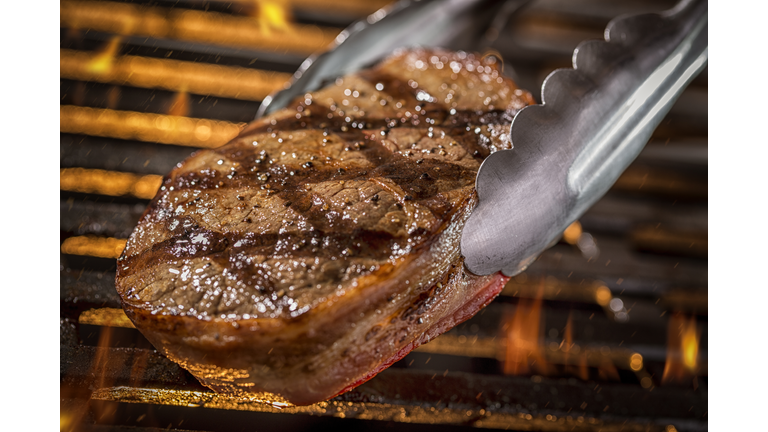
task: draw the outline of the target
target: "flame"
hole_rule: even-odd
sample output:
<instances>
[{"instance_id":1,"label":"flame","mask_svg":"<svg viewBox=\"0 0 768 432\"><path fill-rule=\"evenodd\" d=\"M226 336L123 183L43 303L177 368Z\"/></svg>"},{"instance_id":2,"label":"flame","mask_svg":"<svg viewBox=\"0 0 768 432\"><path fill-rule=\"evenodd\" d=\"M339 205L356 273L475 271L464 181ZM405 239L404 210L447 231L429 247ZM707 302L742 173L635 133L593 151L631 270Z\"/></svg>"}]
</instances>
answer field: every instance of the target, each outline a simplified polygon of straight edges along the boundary
<instances>
[{"instance_id":1,"label":"flame","mask_svg":"<svg viewBox=\"0 0 768 432\"><path fill-rule=\"evenodd\" d=\"M292 18L288 2L285 0L253 0L254 9L251 15L255 16L262 32L267 35L271 35L273 30L284 32L292 30L291 22Z\"/></svg>"},{"instance_id":2,"label":"flame","mask_svg":"<svg viewBox=\"0 0 768 432\"><path fill-rule=\"evenodd\" d=\"M96 388L103 388L113 386L115 378L108 375L109 365L109 348L113 342L115 327L102 327L101 330L92 368L92 374L97 377L96 384ZM116 412L116 406L112 406L89 402L90 407L95 417L102 421L109 422Z\"/></svg>"},{"instance_id":3,"label":"flame","mask_svg":"<svg viewBox=\"0 0 768 432\"><path fill-rule=\"evenodd\" d=\"M699 335L696 330L695 320L691 317L687 326L683 333L682 341L683 359L683 364L690 372L695 373L697 365L699 342Z\"/></svg>"},{"instance_id":4,"label":"flame","mask_svg":"<svg viewBox=\"0 0 768 432\"><path fill-rule=\"evenodd\" d=\"M572 332L572 310L569 314L567 322L565 327L564 332L563 340L560 345L560 349L565 352L564 363L568 365L569 359L569 355L574 345L573 341Z\"/></svg>"},{"instance_id":5,"label":"flame","mask_svg":"<svg viewBox=\"0 0 768 432\"><path fill-rule=\"evenodd\" d=\"M114 359L110 357L114 352L115 340L117 336L116 329L111 322L89 322L88 315L84 313L79 317L79 322L101 326L98 341L90 367L89 374L94 379L84 384L93 390L91 397L75 409L68 412L60 412L60 428L61 432L80 430L85 422L91 421L89 417L108 424L115 415L118 407L113 404L103 404L95 395L104 389L113 388L119 378L113 372L116 366L122 366L123 358ZM147 349L134 350L128 386L134 387L143 385L143 378L148 367L152 351ZM116 311L123 312L117 308L114 315L118 315ZM123 314L122 318L127 319Z\"/></svg>"},{"instance_id":6,"label":"flame","mask_svg":"<svg viewBox=\"0 0 768 432\"><path fill-rule=\"evenodd\" d=\"M138 352L134 358L134 363L132 366L130 376L130 381L129 385L132 387L138 387L143 383L142 379L144 376L148 365L149 359L150 350L137 350Z\"/></svg>"},{"instance_id":7,"label":"flame","mask_svg":"<svg viewBox=\"0 0 768 432\"><path fill-rule=\"evenodd\" d=\"M559 348L564 354L563 361L565 372L576 376L583 380L587 380L589 377L587 351L577 347L573 341L573 334L572 311L569 314L563 333L563 339Z\"/></svg>"},{"instance_id":8,"label":"flame","mask_svg":"<svg viewBox=\"0 0 768 432\"><path fill-rule=\"evenodd\" d=\"M108 381L106 371L108 352L107 348L110 346L113 334L114 327L102 327L100 334L96 352L92 368L93 372L98 374L98 378L97 385L99 388L111 385Z\"/></svg>"},{"instance_id":9,"label":"flame","mask_svg":"<svg viewBox=\"0 0 768 432\"><path fill-rule=\"evenodd\" d=\"M89 62L87 66L87 71L99 74L105 74L110 72L120 46L122 40L122 36L113 36L110 40Z\"/></svg>"},{"instance_id":10,"label":"flame","mask_svg":"<svg viewBox=\"0 0 768 432\"><path fill-rule=\"evenodd\" d=\"M65 413L60 413L60 431L64 431L69 429L68 428L72 420L71 416Z\"/></svg>"},{"instance_id":11,"label":"flame","mask_svg":"<svg viewBox=\"0 0 768 432\"><path fill-rule=\"evenodd\" d=\"M64 431L71 432L80 429L87 417L90 411L96 419L109 421L114 412L115 407L111 409L103 404L93 403L93 400L89 400L69 413L60 413L60 431ZM112 341L113 331L113 327L104 327L101 330L97 347L90 370L90 375L96 377L95 386L97 388L110 387L113 383L107 376L109 347Z\"/></svg>"},{"instance_id":12,"label":"flame","mask_svg":"<svg viewBox=\"0 0 768 432\"><path fill-rule=\"evenodd\" d=\"M107 94L107 105L106 103L108 109L112 109L116 108L119 101L121 97L121 89L117 86L111 86Z\"/></svg>"},{"instance_id":13,"label":"flame","mask_svg":"<svg viewBox=\"0 0 768 432\"><path fill-rule=\"evenodd\" d=\"M172 101L169 109L167 114L174 116L180 116L185 117L189 115L189 111L190 99L186 89L181 89Z\"/></svg>"},{"instance_id":14,"label":"flame","mask_svg":"<svg viewBox=\"0 0 768 432\"><path fill-rule=\"evenodd\" d=\"M502 329L506 329L504 338L506 343L503 365L503 373L516 375L529 373L534 369L540 373L545 375L549 374L549 365L545 359L540 338L540 331L542 324L542 301L544 285L542 281L535 299L520 299L515 313L504 325Z\"/></svg>"},{"instance_id":15,"label":"flame","mask_svg":"<svg viewBox=\"0 0 768 432\"><path fill-rule=\"evenodd\" d=\"M260 24L265 31L268 32L272 29L283 31L290 30L290 24L289 19L290 15L285 1L261 1L259 11L259 20Z\"/></svg>"},{"instance_id":16,"label":"flame","mask_svg":"<svg viewBox=\"0 0 768 432\"><path fill-rule=\"evenodd\" d=\"M690 378L695 378L698 371L698 356L700 335L700 331L693 316L688 317L684 314L680 313L673 313L669 320L667 348L667 356L661 383L680 382Z\"/></svg>"}]
</instances>

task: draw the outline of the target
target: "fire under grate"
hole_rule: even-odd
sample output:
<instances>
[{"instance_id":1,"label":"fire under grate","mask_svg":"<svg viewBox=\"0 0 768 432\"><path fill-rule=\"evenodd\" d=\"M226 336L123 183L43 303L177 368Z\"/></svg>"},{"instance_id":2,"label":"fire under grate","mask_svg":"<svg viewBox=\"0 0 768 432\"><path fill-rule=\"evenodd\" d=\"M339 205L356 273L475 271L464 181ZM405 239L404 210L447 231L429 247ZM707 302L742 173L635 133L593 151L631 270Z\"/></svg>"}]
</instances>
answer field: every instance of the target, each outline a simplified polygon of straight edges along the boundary
<instances>
[{"instance_id":1,"label":"fire under grate","mask_svg":"<svg viewBox=\"0 0 768 432\"><path fill-rule=\"evenodd\" d=\"M306 407L277 407L215 394L155 350L123 315L114 286L115 259L165 173L196 149L220 146L252 119L262 98L282 85L307 55L325 46L346 26L388 2L292 0L288 2L148 1L65 1L61 2L60 397L62 430L109 431L191 430L196 431L337 429L342 430L459 430L478 428L511 430L656 431L707 430L707 75L704 71L683 94L642 153L608 194L524 273L512 279L498 298L473 318L413 352L365 384L329 401ZM515 71L519 85L537 94L546 75L558 67L569 67L573 48L584 39L600 38L607 22L617 14L668 10L674 2L654 0L615 3L605 0L537 0L510 20L493 47Z\"/></svg>"}]
</instances>

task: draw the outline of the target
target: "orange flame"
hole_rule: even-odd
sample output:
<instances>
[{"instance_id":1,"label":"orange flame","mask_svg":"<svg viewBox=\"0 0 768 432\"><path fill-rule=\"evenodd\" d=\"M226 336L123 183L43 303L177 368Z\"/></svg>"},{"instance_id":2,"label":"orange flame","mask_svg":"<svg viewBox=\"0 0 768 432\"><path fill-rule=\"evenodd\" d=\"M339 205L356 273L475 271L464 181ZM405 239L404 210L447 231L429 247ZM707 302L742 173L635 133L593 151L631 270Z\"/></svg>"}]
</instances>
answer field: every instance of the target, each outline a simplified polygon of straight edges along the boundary
<instances>
[{"instance_id":1,"label":"orange flame","mask_svg":"<svg viewBox=\"0 0 768 432\"><path fill-rule=\"evenodd\" d=\"M563 341L561 342L560 349L566 353L565 359L565 363L568 364L568 355L573 347L572 324L572 312L570 312L568 318L564 331Z\"/></svg>"},{"instance_id":2,"label":"orange flame","mask_svg":"<svg viewBox=\"0 0 768 432\"><path fill-rule=\"evenodd\" d=\"M178 92L174 99L172 101L169 109L167 114L175 116L180 116L185 117L189 115L189 111L190 99L187 90L183 89Z\"/></svg>"},{"instance_id":3,"label":"orange flame","mask_svg":"<svg viewBox=\"0 0 768 432\"><path fill-rule=\"evenodd\" d=\"M114 411L108 409L104 411L103 404L94 404L92 400L89 400L69 413L60 412L60 431L72 432L80 429L89 411L93 413L97 418L109 420L109 417L114 414ZM110 327L103 327L99 336L97 347L90 370L92 376L96 376L97 380L95 384L97 388L101 388L110 386L113 384L106 377L107 365L108 348L111 342L113 329Z\"/></svg>"},{"instance_id":4,"label":"orange flame","mask_svg":"<svg viewBox=\"0 0 768 432\"><path fill-rule=\"evenodd\" d=\"M542 323L542 299L544 286L543 281L535 299L531 300L525 299L520 299L516 312L502 327L505 332L505 340L506 344L503 365L503 373L516 375L529 373L533 370L545 375L549 374L549 366L544 356L540 339L540 331Z\"/></svg>"},{"instance_id":5,"label":"orange flame","mask_svg":"<svg viewBox=\"0 0 768 432\"><path fill-rule=\"evenodd\" d=\"M121 92L120 87L116 86L111 86L107 94L107 105L106 105L108 109L115 109L121 97Z\"/></svg>"},{"instance_id":6,"label":"orange flame","mask_svg":"<svg viewBox=\"0 0 768 432\"><path fill-rule=\"evenodd\" d=\"M109 348L112 343L114 327L102 327L92 368L93 374L97 376L96 388L103 388L112 386L114 383L114 378L108 376L107 372L109 367ZM115 415L117 407L96 403L89 401L93 415L101 421L108 421Z\"/></svg>"},{"instance_id":7,"label":"orange flame","mask_svg":"<svg viewBox=\"0 0 768 432\"><path fill-rule=\"evenodd\" d=\"M560 350L564 352L563 363L565 367L564 369L565 373L571 374L576 376L583 380L587 380L589 376L588 362L586 350L582 351L576 347L573 341L573 334L572 311L570 311L568 318L563 334L563 340L560 345ZM578 355L578 359L574 357Z\"/></svg>"},{"instance_id":8,"label":"orange flame","mask_svg":"<svg viewBox=\"0 0 768 432\"><path fill-rule=\"evenodd\" d=\"M288 2L284 0L254 0L256 8L256 17L262 31L267 34L270 34L272 30L283 31L287 31L291 30L291 15Z\"/></svg>"},{"instance_id":9,"label":"orange flame","mask_svg":"<svg viewBox=\"0 0 768 432\"><path fill-rule=\"evenodd\" d=\"M700 335L700 331L697 327L695 317L687 317L681 313L675 313L669 318L667 356L661 383L680 382L696 376L698 367L698 355Z\"/></svg>"},{"instance_id":10,"label":"orange flame","mask_svg":"<svg viewBox=\"0 0 768 432\"><path fill-rule=\"evenodd\" d=\"M102 327L93 364L93 372L99 374L99 378L97 384L99 388L103 387L107 385L111 385L106 378L108 348L111 343L112 335L114 328L112 327Z\"/></svg>"},{"instance_id":11,"label":"orange flame","mask_svg":"<svg viewBox=\"0 0 768 432\"><path fill-rule=\"evenodd\" d=\"M122 36L113 36L110 40L89 62L86 67L88 71L99 74L105 74L110 72L115 59L120 47L120 44L122 40Z\"/></svg>"},{"instance_id":12,"label":"orange flame","mask_svg":"<svg viewBox=\"0 0 768 432\"><path fill-rule=\"evenodd\" d=\"M582 380L586 380L589 378L588 355L586 350L582 350L578 347L575 347L573 340L573 332L572 311L570 311L568 318L563 334L563 340L560 345L560 350L564 352L563 363L565 367L564 369L565 373L576 376Z\"/></svg>"}]
</instances>

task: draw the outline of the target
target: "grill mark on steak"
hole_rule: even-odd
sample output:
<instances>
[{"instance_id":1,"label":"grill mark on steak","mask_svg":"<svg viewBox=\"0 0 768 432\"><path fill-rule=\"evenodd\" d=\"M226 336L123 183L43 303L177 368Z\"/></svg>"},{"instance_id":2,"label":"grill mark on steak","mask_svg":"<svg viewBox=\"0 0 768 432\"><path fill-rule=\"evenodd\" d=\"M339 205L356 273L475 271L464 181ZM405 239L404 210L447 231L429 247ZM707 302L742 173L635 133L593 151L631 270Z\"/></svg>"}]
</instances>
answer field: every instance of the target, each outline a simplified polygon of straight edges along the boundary
<instances>
[{"instance_id":1,"label":"grill mark on steak","mask_svg":"<svg viewBox=\"0 0 768 432\"><path fill-rule=\"evenodd\" d=\"M403 192L403 199L412 199L442 217L449 207L449 203L437 193L436 181L441 181L443 190L451 190L472 186L477 172L452 163L433 158L420 160L417 154L410 157L394 154L382 146L375 131L346 132L349 151L360 153L370 162L370 166L341 169L321 165L322 161L316 161L307 167L300 165L294 167L282 165L269 166L269 155L260 156L260 163L255 163L252 155L248 155L238 148L228 148L217 150L218 154L238 164L239 168L226 174L215 170L206 170L179 175L173 185L177 190L192 189L204 190L211 189L244 189L258 183L260 177L268 175L264 185L269 185L268 193L281 199L298 214L306 218L308 224L314 226L327 226L326 213L312 205L312 197L305 189L305 185L331 181L366 180L380 178L392 180ZM340 221L326 228L344 231L350 231L355 225L352 221Z\"/></svg>"},{"instance_id":2,"label":"grill mark on steak","mask_svg":"<svg viewBox=\"0 0 768 432\"><path fill-rule=\"evenodd\" d=\"M170 173L131 236L118 263L116 286L127 314L156 347L214 390L239 395L265 391L277 394L298 405L316 402L360 384L414 348L471 316L499 292L507 278L500 274L483 277L472 275L463 267L459 244L462 229L476 201L474 178L484 156L509 147L508 126L517 111L534 100L502 77L494 63L470 54L417 50L399 52L370 71L341 78L333 85L295 100L291 106L247 126L238 137L222 148L197 152Z\"/></svg>"},{"instance_id":3,"label":"grill mark on steak","mask_svg":"<svg viewBox=\"0 0 768 432\"><path fill-rule=\"evenodd\" d=\"M443 127L477 162L482 162L493 150L490 145L490 141L473 131L479 126L510 123L519 110L457 110L438 103L417 100L417 95L424 90L418 87L414 88L382 71L365 71L360 75L372 84L383 84L384 92L401 101L403 114L399 116L379 118L367 116L349 118L338 114L338 110L315 103L308 104L304 101L298 100L289 108L300 111L297 116L276 120L274 124L265 124L255 128L248 128L247 133L252 134L305 129L320 129L334 133L347 142L363 142L364 132L381 133L386 136L391 128L416 127L424 128L433 127ZM421 110L416 110L417 105Z\"/></svg>"},{"instance_id":4,"label":"grill mark on steak","mask_svg":"<svg viewBox=\"0 0 768 432\"><path fill-rule=\"evenodd\" d=\"M180 224L170 212L196 218L205 231L222 238L221 249L185 248L178 244L191 242L191 236L161 229L151 236L156 239L152 247L142 252L144 264L194 259L205 256L236 279L250 281L254 273L244 263L271 257L278 259L303 259L318 255L350 265L351 258L377 262L430 247L430 238L437 234L463 197L471 193L479 162L495 150L509 146L502 131L525 103L483 107L463 102L457 110L444 93L427 91L428 81L418 82L376 67L351 78L342 97L342 87L301 97L288 109L246 128L232 144L204 153L162 184L165 194L158 195L148 210L157 221ZM362 228L357 217L364 217L369 209L377 215ZM141 267L130 254L124 263L127 268ZM358 275L376 270L372 265Z\"/></svg>"},{"instance_id":5,"label":"grill mark on steak","mask_svg":"<svg viewBox=\"0 0 768 432\"><path fill-rule=\"evenodd\" d=\"M159 260L210 257L226 261L229 257L243 253L281 258L313 257L319 254L338 257L349 256L364 256L377 260L388 257L393 244L400 240L389 233L358 228L347 232L325 232L317 230L297 235L266 234L262 235L242 235L238 233L229 233L225 234L201 228L197 228L188 235L174 236L154 245L144 253L125 258L120 264L124 267L139 267L148 265ZM192 239L203 239L207 244L194 244ZM355 238L353 242L348 241L350 237ZM224 251L231 245L230 251Z\"/></svg>"}]
</instances>

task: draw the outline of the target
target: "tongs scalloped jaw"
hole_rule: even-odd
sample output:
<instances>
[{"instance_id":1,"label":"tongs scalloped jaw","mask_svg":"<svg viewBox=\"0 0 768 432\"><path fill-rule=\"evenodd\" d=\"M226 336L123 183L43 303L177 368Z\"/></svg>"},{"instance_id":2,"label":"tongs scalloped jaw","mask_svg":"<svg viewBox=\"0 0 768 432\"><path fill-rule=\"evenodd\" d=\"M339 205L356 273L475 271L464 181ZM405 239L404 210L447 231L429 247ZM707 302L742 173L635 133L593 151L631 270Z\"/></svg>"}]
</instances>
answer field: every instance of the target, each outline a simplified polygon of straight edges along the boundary
<instances>
[{"instance_id":1,"label":"tongs scalloped jaw","mask_svg":"<svg viewBox=\"0 0 768 432\"><path fill-rule=\"evenodd\" d=\"M578 218L608 190L639 153L657 126L685 87L708 63L708 9L706 1L682 1L673 9L661 14L648 14L620 17L610 22L605 31L605 41L588 41L579 45L573 56L574 69L558 70L549 75L542 86L542 104L525 108L513 120L510 133L514 149L495 152L483 162L477 176L476 185L479 201L463 230L461 248L466 267L475 274L485 275L501 271L510 277L522 271L559 238L565 228Z\"/></svg>"}]
</instances>

